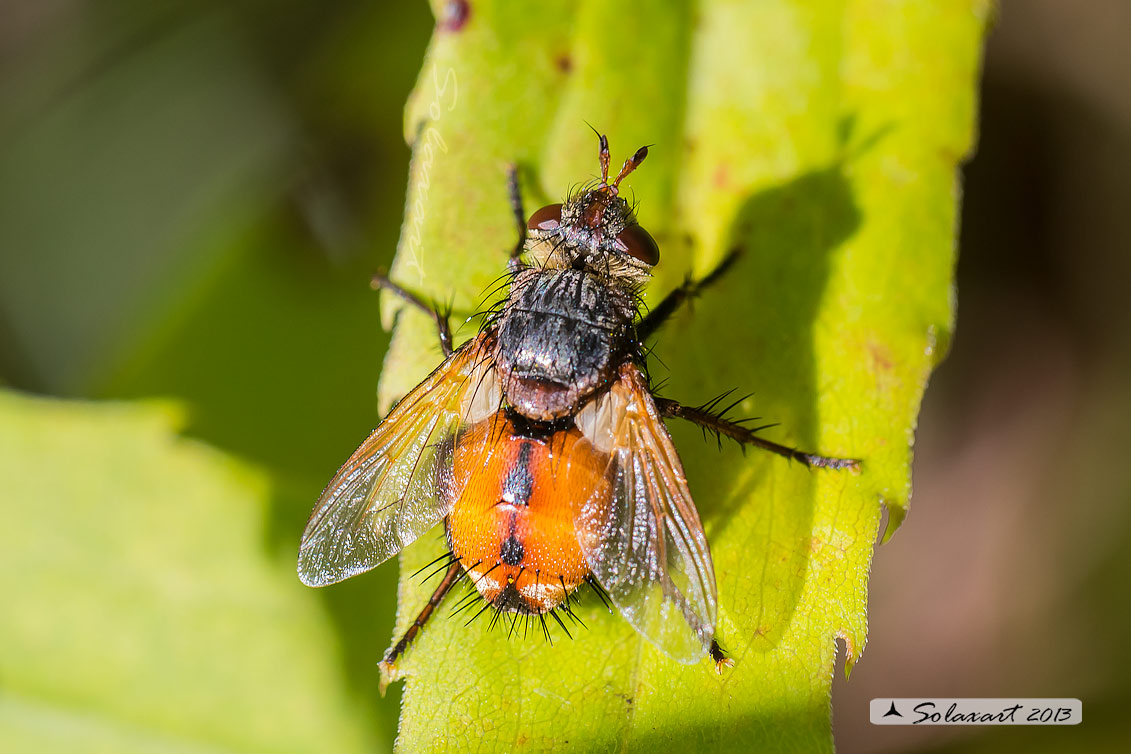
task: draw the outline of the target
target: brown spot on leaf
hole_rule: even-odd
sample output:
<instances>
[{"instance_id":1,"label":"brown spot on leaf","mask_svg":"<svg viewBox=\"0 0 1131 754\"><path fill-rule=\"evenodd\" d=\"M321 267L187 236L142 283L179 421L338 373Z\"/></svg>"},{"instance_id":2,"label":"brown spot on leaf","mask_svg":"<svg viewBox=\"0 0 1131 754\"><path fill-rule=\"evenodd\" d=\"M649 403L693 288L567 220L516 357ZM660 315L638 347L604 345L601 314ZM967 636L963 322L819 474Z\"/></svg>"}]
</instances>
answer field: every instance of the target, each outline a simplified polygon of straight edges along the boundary
<instances>
[{"instance_id":1,"label":"brown spot on leaf","mask_svg":"<svg viewBox=\"0 0 1131 754\"><path fill-rule=\"evenodd\" d=\"M873 342L868 344L868 348L875 364L885 371L890 371L894 365L887 348L878 343Z\"/></svg>"},{"instance_id":2,"label":"brown spot on leaf","mask_svg":"<svg viewBox=\"0 0 1131 754\"><path fill-rule=\"evenodd\" d=\"M721 163L716 168L712 180L715 187L722 189L726 188L729 183L729 171L726 163Z\"/></svg>"},{"instance_id":3,"label":"brown spot on leaf","mask_svg":"<svg viewBox=\"0 0 1131 754\"><path fill-rule=\"evenodd\" d=\"M573 68L573 61L571 56L567 53L561 53L555 60L555 65L560 72L564 74L568 74L572 72Z\"/></svg>"}]
</instances>

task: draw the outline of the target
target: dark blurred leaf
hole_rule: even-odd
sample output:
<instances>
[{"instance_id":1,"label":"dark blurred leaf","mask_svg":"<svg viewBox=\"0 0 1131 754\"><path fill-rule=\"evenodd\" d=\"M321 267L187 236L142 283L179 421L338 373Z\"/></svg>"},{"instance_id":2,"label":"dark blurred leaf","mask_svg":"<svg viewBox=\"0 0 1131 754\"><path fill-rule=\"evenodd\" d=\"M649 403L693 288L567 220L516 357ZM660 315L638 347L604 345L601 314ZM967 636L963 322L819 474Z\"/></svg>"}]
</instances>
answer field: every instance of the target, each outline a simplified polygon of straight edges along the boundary
<instances>
[{"instance_id":1,"label":"dark blurred leaf","mask_svg":"<svg viewBox=\"0 0 1131 754\"><path fill-rule=\"evenodd\" d=\"M96 12L75 7L46 10L23 27L27 42L7 28L16 45L0 72L0 265L0 376L26 389L105 398L175 396L186 409L180 431L261 464L272 475L262 545L290 561L311 505L341 459L376 421L376 380L386 341L367 279L391 255L402 216L407 155L401 135L401 113L431 22L426 7L386 7L356 0L319 6L300 0L243 0L233 3L103 3ZM396 569L391 565L370 579L321 591L307 609L329 609L336 631L326 671L340 673L368 732L387 739L395 723L397 698L377 699L375 664L393 617L392 588ZM118 498L113 485L105 485L106 505ZM165 532L133 532L161 541Z\"/></svg>"},{"instance_id":2,"label":"dark blurred leaf","mask_svg":"<svg viewBox=\"0 0 1131 754\"><path fill-rule=\"evenodd\" d=\"M239 232L273 195L270 184L279 180L284 153L295 125L240 44L229 18L212 16L183 25L91 79L83 79L11 129L0 151L0 244L0 315L13 341L5 350L6 362L20 361L22 382L43 390L85 393L161 321L221 263L215 238Z\"/></svg>"}]
</instances>

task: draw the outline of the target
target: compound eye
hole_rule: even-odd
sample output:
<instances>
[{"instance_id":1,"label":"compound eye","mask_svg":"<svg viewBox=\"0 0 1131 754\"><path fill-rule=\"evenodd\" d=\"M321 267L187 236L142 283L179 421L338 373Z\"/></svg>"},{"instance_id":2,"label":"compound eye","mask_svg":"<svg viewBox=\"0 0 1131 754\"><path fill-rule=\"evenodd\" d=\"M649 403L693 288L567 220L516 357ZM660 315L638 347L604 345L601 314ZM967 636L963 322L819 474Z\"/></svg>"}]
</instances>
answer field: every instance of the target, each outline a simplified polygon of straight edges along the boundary
<instances>
[{"instance_id":1,"label":"compound eye","mask_svg":"<svg viewBox=\"0 0 1131 754\"><path fill-rule=\"evenodd\" d=\"M659 248L652 236L642 227L638 225L634 225L625 228L617 237L617 247L631 256L650 266L656 265L659 260Z\"/></svg>"},{"instance_id":2,"label":"compound eye","mask_svg":"<svg viewBox=\"0 0 1131 754\"><path fill-rule=\"evenodd\" d=\"M551 230L556 228L560 225L562 204L552 204L543 207L532 214L529 219L527 225L528 229L535 230Z\"/></svg>"}]
</instances>

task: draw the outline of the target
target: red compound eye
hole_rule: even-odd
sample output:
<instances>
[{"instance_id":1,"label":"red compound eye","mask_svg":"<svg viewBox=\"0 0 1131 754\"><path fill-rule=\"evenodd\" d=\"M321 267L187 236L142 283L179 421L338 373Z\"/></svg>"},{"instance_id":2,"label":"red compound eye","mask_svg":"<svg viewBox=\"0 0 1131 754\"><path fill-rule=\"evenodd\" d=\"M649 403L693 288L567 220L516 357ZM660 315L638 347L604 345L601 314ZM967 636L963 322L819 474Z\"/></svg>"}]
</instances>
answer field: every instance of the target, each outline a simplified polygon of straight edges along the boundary
<instances>
[{"instance_id":1,"label":"red compound eye","mask_svg":"<svg viewBox=\"0 0 1131 754\"><path fill-rule=\"evenodd\" d=\"M551 230L558 227L561 221L562 204L551 204L540 209L533 213L530 217L527 224L528 229L537 230Z\"/></svg>"},{"instance_id":2,"label":"red compound eye","mask_svg":"<svg viewBox=\"0 0 1131 754\"><path fill-rule=\"evenodd\" d=\"M634 225L625 228L617 237L619 244L627 254L651 266L657 265L659 259L659 248L652 236L642 227L638 225Z\"/></svg>"}]
</instances>

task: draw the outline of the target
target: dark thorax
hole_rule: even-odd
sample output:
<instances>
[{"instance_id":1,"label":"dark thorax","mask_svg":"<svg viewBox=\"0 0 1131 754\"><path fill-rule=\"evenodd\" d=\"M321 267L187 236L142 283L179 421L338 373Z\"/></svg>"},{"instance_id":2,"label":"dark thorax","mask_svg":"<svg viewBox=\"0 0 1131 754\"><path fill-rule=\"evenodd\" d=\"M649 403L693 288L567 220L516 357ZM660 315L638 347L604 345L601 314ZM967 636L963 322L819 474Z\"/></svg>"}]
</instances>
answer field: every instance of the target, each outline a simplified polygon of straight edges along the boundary
<instances>
[{"instance_id":1,"label":"dark thorax","mask_svg":"<svg viewBox=\"0 0 1131 754\"><path fill-rule=\"evenodd\" d=\"M636 248L627 244L643 233L654 246L654 242L637 223L629 206L608 184L583 191L560 205L548 206L531 218L525 249L527 261L516 273L506 302L497 323L495 362L504 396L514 410L530 419L548 421L576 414L580 407L614 380L619 366L626 360L638 357L639 349L634 322L639 309L639 291L650 276L651 263L634 255Z\"/></svg>"}]
</instances>

